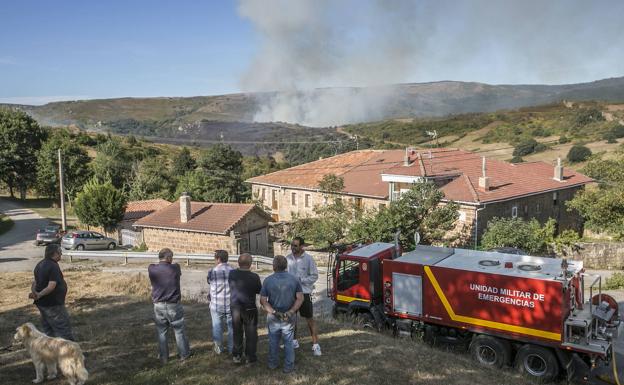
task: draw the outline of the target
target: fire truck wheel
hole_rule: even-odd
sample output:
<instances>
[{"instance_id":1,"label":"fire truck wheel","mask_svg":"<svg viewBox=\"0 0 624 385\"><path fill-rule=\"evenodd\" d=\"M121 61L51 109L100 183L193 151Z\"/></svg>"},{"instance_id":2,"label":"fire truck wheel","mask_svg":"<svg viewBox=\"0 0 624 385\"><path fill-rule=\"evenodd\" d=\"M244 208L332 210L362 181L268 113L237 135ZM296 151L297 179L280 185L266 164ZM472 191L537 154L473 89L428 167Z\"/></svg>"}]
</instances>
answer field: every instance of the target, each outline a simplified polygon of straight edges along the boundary
<instances>
[{"instance_id":1,"label":"fire truck wheel","mask_svg":"<svg viewBox=\"0 0 624 385\"><path fill-rule=\"evenodd\" d=\"M511 347L508 341L495 337L484 335L477 335L472 340L470 344L470 352L473 358L481 365L492 368L500 368L509 363L511 356Z\"/></svg>"},{"instance_id":2,"label":"fire truck wheel","mask_svg":"<svg viewBox=\"0 0 624 385\"><path fill-rule=\"evenodd\" d=\"M371 313L367 312L361 312L357 314L356 318L357 324L363 327L364 328L375 328L376 326L374 318Z\"/></svg>"},{"instance_id":3,"label":"fire truck wheel","mask_svg":"<svg viewBox=\"0 0 624 385\"><path fill-rule=\"evenodd\" d=\"M516 359L516 366L519 372L538 383L546 383L554 381L559 373L559 367L557 359L552 351L543 347L528 344L521 347L518 351Z\"/></svg>"}]
</instances>

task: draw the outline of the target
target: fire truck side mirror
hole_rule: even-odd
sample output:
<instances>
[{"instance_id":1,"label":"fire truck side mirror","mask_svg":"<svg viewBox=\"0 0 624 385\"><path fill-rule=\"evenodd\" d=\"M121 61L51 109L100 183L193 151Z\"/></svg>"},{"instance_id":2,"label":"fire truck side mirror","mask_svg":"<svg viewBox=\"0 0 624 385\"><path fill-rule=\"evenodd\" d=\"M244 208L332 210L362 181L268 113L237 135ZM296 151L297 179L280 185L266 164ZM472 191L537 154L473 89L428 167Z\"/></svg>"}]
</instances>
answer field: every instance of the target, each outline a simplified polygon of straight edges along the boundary
<instances>
[{"instance_id":1,"label":"fire truck side mirror","mask_svg":"<svg viewBox=\"0 0 624 385\"><path fill-rule=\"evenodd\" d=\"M421 237L418 231L417 230L414 234L414 239L415 245L418 245L420 243Z\"/></svg>"}]
</instances>

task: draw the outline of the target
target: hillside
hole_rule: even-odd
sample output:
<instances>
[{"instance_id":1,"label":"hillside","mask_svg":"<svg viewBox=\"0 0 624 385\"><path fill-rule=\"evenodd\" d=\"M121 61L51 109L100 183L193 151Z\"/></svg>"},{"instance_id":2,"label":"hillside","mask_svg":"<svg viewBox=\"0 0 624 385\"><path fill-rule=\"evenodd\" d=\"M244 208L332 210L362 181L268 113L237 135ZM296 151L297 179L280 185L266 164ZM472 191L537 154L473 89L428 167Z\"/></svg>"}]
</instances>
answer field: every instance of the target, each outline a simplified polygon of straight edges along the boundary
<instances>
[{"instance_id":1,"label":"hillside","mask_svg":"<svg viewBox=\"0 0 624 385\"><path fill-rule=\"evenodd\" d=\"M401 146L434 147L452 147L479 152L488 157L510 160L513 156L514 147L532 139L543 144L536 152L522 157L526 161L553 161L558 157L565 158L570 148L575 144L584 144L595 153L605 152L609 153L621 148L624 143L624 104L610 104L602 102L566 102L509 110L503 110L492 113L478 113L454 115L442 118L395 119L359 124L342 126L339 131L367 138L371 141ZM438 136L435 140L427 134L436 131ZM575 169L580 167L584 164L574 164Z\"/></svg>"},{"instance_id":2,"label":"hillside","mask_svg":"<svg viewBox=\"0 0 624 385\"><path fill-rule=\"evenodd\" d=\"M58 102L37 106L16 106L30 114L43 125L58 126L74 125L86 130L109 130L122 133L130 131L138 135L165 137L176 137L183 134L199 139L208 139L213 137L204 137L206 130L219 131L218 122L236 122L251 123L255 115L267 100L276 95L275 93L241 93L216 96L143 98L127 98ZM481 83L448 81L425 83L399 84L390 86L346 89L349 96L356 97L363 95L385 94L384 98L371 98L368 107L380 120L394 118L430 117L479 112L490 112L558 102L562 100L579 101L583 100L624 101L624 77L579 84L563 85L490 85ZM345 89L328 88L296 93L294 97L319 98ZM233 126L228 126L227 130L232 132L232 141L247 137L248 130L244 128L236 134ZM265 130L267 126L252 126L253 130Z\"/></svg>"}]
</instances>

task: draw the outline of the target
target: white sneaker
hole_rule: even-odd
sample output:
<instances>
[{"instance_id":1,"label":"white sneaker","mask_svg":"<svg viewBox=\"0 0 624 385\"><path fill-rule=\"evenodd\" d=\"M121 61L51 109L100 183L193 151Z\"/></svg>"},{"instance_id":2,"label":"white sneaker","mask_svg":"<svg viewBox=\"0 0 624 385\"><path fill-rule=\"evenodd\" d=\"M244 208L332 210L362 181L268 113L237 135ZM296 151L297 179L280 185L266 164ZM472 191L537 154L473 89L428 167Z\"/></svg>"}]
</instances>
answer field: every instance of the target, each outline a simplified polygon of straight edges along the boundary
<instances>
[{"instance_id":1,"label":"white sneaker","mask_svg":"<svg viewBox=\"0 0 624 385\"><path fill-rule=\"evenodd\" d=\"M320 345L317 343L318 344L313 344L312 349L314 357L315 356L321 356L322 354Z\"/></svg>"},{"instance_id":2,"label":"white sneaker","mask_svg":"<svg viewBox=\"0 0 624 385\"><path fill-rule=\"evenodd\" d=\"M294 349L298 349L300 346L298 340L294 339L293 340L293 347Z\"/></svg>"},{"instance_id":3,"label":"white sneaker","mask_svg":"<svg viewBox=\"0 0 624 385\"><path fill-rule=\"evenodd\" d=\"M222 354L223 350L221 347L215 344L213 349L216 354L218 355Z\"/></svg>"}]
</instances>

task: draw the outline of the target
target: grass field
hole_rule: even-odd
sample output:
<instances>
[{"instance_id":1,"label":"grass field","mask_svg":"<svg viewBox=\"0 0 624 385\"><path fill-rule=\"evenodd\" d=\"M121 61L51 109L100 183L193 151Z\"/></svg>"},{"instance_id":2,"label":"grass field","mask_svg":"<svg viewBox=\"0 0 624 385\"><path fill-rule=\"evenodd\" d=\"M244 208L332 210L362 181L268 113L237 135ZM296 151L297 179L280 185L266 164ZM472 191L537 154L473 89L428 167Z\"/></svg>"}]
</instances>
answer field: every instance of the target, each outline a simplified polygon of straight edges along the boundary
<instances>
[{"instance_id":1,"label":"grass field","mask_svg":"<svg viewBox=\"0 0 624 385\"><path fill-rule=\"evenodd\" d=\"M267 348L267 337L262 315L259 330L259 363L252 366L236 366L226 355L216 356L212 351L209 310L205 304L190 302L185 303L187 331L195 356L183 363L173 359L162 367L156 357L157 348L154 325L151 318L148 282L145 276L102 273L88 269L66 270L65 275L70 290L67 301L76 335L86 355L86 366L90 373L89 384L344 384L405 384L409 383L451 385L467 384L525 384L524 380L511 371L492 371L478 368L466 354L451 353L416 342L395 339L389 335L361 330L351 325L331 320L321 320L319 327L323 357L313 357L310 350L311 342L307 332L300 336L301 347L297 352L295 374L287 375L266 368ZM38 323L37 311L26 298L30 282L30 273L3 273L0 282L0 346L9 345L16 326L27 321ZM29 383L35 374L31 362L24 349L0 353L0 376L3 384ZM57 380L46 383L56 385L62 382ZM171 353L176 352L172 342Z\"/></svg>"}]
</instances>

